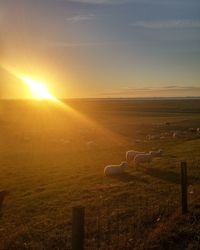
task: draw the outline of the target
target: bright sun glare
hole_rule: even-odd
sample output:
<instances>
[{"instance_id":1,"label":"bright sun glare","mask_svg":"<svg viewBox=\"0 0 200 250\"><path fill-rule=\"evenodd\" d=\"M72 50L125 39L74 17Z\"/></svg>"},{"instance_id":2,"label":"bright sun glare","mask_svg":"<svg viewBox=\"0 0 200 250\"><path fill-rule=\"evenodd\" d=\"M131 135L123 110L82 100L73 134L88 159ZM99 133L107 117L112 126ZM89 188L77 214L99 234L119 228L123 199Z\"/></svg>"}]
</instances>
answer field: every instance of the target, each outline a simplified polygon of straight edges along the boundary
<instances>
[{"instance_id":1,"label":"bright sun glare","mask_svg":"<svg viewBox=\"0 0 200 250\"><path fill-rule=\"evenodd\" d=\"M45 84L35 80L29 78L24 76L21 76L20 78L29 88L31 92L33 98L35 99L42 100L46 99L47 100L56 100L56 98L50 93L49 92L47 86L45 86Z\"/></svg>"}]
</instances>

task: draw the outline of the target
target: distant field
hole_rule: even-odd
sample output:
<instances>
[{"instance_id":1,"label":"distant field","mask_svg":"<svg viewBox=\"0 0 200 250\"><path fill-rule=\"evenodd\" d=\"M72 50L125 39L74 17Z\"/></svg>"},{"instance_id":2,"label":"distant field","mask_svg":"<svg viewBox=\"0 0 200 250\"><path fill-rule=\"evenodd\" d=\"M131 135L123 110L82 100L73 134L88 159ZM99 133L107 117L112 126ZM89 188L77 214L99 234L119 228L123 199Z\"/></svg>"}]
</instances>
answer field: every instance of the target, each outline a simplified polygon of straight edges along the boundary
<instances>
[{"instance_id":1,"label":"distant field","mask_svg":"<svg viewBox=\"0 0 200 250\"><path fill-rule=\"evenodd\" d=\"M117 229L119 221L126 224L130 219L128 211L131 207L131 213L135 215L142 214L141 205L152 206L167 207L173 200L175 208L179 202L179 166L180 160L187 160L189 167L190 189L190 201L195 200L199 194L198 189L200 185L200 136L189 132L189 128L200 128L200 100L72 100L65 101L66 107L60 107L46 102L20 101L0 101L0 190L8 190L9 192L2 207L0 221L0 249L69 249L71 207L82 204L87 210L87 218L96 218L98 214L115 213L116 208L123 208L126 217L119 220L114 215L112 223ZM125 152L131 149L147 151L161 148L165 151L162 158L154 159L151 164L129 169L125 175L114 178L105 177L103 173L104 167L109 164L117 164L125 160ZM142 232L138 237L138 246L143 238ZM176 130L181 134L173 139L173 134ZM157 217L166 217L158 209ZM88 249L96 249L90 241ZM110 238L117 237L114 229ZM154 139L148 139L149 134L157 137ZM127 229L121 228L120 235ZM99 249L107 249L102 244ZM155 225L147 225L147 229ZM106 214L103 219L110 217ZM141 218L150 216L146 214ZM92 235L95 239L95 231ZM102 242L105 239L97 239ZM122 249L121 245L117 246Z\"/></svg>"}]
</instances>

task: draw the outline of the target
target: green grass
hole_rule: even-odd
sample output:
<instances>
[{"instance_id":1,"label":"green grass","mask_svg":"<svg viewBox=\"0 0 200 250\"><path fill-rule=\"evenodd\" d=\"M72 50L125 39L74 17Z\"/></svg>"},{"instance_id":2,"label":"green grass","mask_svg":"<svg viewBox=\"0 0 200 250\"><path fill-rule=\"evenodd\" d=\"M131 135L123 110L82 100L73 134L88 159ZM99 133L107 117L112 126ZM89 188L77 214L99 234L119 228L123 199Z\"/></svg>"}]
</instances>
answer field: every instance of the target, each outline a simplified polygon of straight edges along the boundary
<instances>
[{"instance_id":1,"label":"green grass","mask_svg":"<svg viewBox=\"0 0 200 250\"><path fill-rule=\"evenodd\" d=\"M190 134L185 138L146 141L146 134L155 134L177 130L186 130L190 127L199 127L200 121L200 100L176 101L81 101L72 101L68 104L90 118L89 122L75 115L42 102L6 101L1 101L0 129L1 133L0 150L0 190L8 190L9 194L3 204L0 221L0 249L66 249L69 245L71 222L71 207L78 205L85 206L88 223L94 223L99 214L102 221L101 235L102 233L101 243L108 240L104 239L107 224L111 213L110 223L113 229L110 238L116 242L116 232L119 227L120 248L126 241L132 245L130 228L137 237L136 247L140 245L144 232L154 227L158 218L164 219L167 215L166 211L162 213L162 209L167 210L169 203L173 201L175 208L179 202L180 160L188 160L189 187L192 191L189 197L191 201L198 196L198 190L200 182L199 175L200 171L199 162L200 139ZM126 174L118 177L109 178L104 176L103 172L104 166L111 163L116 164L124 160L126 150L132 149L149 151L160 147L165 151L162 159L155 159L152 164L129 169ZM125 227L131 221L136 224L135 228ZM96 225L90 235L96 239ZM88 238L88 248L92 249L92 240ZM87 146L88 141L95 141L95 146ZM170 122L170 126L166 126L165 122ZM101 249L107 249L102 244ZM140 139L139 144L135 139ZM140 224L141 228L136 227Z\"/></svg>"}]
</instances>

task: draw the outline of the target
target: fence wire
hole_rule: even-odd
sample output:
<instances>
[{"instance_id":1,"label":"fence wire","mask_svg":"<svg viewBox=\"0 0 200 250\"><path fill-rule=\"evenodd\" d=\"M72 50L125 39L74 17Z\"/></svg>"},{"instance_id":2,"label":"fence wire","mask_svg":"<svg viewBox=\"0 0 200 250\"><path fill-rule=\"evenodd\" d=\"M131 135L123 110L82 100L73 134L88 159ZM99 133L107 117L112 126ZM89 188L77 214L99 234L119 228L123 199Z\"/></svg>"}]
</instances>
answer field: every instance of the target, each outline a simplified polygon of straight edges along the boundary
<instances>
[{"instance_id":1,"label":"fence wire","mask_svg":"<svg viewBox=\"0 0 200 250\"><path fill-rule=\"evenodd\" d=\"M159 196L147 196L138 195L134 197L125 196L122 202L120 199L114 200L110 200L102 197L99 207L88 207L86 210L86 226L85 245L86 249L102 250L119 249L134 249L144 238L146 232L155 225L168 218L180 205L180 188L173 185L169 185L167 190L159 195L165 195L165 199L159 200Z\"/></svg>"}]
</instances>

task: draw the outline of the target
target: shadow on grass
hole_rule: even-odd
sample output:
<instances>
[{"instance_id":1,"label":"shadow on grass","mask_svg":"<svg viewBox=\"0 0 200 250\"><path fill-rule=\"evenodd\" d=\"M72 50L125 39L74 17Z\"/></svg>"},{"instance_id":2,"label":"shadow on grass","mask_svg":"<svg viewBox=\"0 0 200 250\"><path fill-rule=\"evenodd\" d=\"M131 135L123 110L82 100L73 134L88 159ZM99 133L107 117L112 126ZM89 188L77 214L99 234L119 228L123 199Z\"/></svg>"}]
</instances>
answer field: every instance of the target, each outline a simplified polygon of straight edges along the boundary
<instances>
[{"instance_id":1,"label":"shadow on grass","mask_svg":"<svg viewBox=\"0 0 200 250\"><path fill-rule=\"evenodd\" d=\"M157 168L153 168L151 167L146 169L145 168L144 173L156 178L161 179L168 182L176 184L179 184L180 182L180 175L181 174L177 173L167 170L162 170Z\"/></svg>"},{"instance_id":2,"label":"shadow on grass","mask_svg":"<svg viewBox=\"0 0 200 250\"><path fill-rule=\"evenodd\" d=\"M114 175L110 177L113 179L114 179L124 182L134 182L132 181L137 182L141 182L145 183L149 182L145 179L136 175L133 175L127 172L125 173L124 173L120 175Z\"/></svg>"},{"instance_id":3,"label":"shadow on grass","mask_svg":"<svg viewBox=\"0 0 200 250\"><path fill-rule=\"evenodd\" d=\"M181 178L180 173L176 173L172 171L167 170L163 170L156 168L151 167L146 169L143 172L146 174L168 182L176 184L180 184ZM199 177L193 176L188 176L188 184L192 184L196 183L200 181Z\"/></svg>"}]
</instances>

